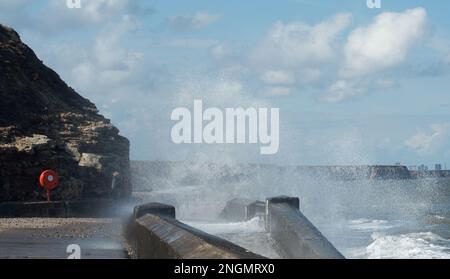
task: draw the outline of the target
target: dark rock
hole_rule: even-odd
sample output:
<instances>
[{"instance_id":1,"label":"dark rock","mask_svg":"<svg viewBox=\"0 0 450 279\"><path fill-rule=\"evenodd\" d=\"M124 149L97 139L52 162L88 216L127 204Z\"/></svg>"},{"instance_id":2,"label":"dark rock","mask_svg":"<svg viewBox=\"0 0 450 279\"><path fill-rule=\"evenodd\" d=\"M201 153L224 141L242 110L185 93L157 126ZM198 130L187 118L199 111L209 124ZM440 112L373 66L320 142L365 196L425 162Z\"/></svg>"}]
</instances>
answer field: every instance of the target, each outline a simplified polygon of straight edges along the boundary
<instances>
[{"instance_id":1,"label":"dark rock","mask_svg":"<svg viewBox=\"0 0 450 279\"><path fill-rule=\"evenodd\" d=\"M95 105L75 92L55 72L44 65L30 48L21 42L19 35L10 28L0 25L0 197L0 201L32 201L42 199L45 194L38 188L38 181L41 171L48 169L55 169L60 175L60 185L52 194L53 199L75 200L102 197L106 198L113 197L119 198L130 196L131 186L129 168L129 141L124 137L119 135L118 129L111 124L109 120L100 115Z\"/></svg>"}]
</instances>

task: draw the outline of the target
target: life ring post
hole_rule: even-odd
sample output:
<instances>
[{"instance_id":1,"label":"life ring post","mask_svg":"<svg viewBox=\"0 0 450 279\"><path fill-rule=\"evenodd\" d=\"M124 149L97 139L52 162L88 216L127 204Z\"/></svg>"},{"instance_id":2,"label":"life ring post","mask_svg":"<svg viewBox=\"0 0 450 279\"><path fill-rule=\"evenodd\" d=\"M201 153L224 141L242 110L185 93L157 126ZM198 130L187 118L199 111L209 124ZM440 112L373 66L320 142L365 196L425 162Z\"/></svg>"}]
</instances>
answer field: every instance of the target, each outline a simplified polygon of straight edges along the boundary
<instances>
[{"instance_id":1,"label":"life ring post","mask_svg":"<svg viewBox=\"0 0 450 279\"><path fill-rule=\"evenodd\" d=\"M49 203L51 199L51 190L55 189L59 184L59 176L57 172L53 170L46 170L41 173L39 180L40 186L46 190L46 194L47 200Z\"/></svg>"}]
</instances>

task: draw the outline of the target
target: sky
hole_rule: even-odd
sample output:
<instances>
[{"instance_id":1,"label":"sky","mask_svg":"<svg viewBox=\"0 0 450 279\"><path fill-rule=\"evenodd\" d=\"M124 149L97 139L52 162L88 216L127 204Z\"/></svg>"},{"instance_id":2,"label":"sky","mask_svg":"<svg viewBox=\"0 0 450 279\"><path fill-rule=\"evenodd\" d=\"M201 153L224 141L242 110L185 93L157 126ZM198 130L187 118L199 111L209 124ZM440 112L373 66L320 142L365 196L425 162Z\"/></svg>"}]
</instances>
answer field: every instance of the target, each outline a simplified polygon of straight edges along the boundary
<instances>
[{"instance_id":1,"label":"sky","mask_svg":"<svg viewBox=\"0 0 450 279\"><path fill-rule=\"evenodd\" d=\"M381 0L381 8L369 8L365 0L325 1L321 0L247 1L193 0L189 1L81 0L81 8L69 9L65 0L0 0L0 23L13 27L46 65L52 68L76 91L96 104L102 114L109 118L131 142L131 160L200 160L230 162L255 162L312 165L387 164L401 163L408 166L426 164L432 167L437 163L450 166L450 19L450 1L432 0ZM280 107L280 146L277 155L261 155L257 144L238 145L174 144L169 136L174 123L170 118L171 113L177 106L192 108L194 99L202 99L206 107Z\"/></svg>"}]
</instances>

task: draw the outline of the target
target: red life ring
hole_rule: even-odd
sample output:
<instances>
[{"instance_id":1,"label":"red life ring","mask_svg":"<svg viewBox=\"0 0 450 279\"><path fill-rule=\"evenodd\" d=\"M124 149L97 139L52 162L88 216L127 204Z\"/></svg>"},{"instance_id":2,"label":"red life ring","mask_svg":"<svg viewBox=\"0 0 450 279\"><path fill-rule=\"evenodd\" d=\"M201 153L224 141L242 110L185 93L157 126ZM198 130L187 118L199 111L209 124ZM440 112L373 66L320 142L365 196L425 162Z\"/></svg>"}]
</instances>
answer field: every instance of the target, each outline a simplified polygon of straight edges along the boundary
<instances>
[{"instance_id":1,"label":"red life ring","mask_svg":"<svg viewBox=\"0 0 450 279\"><path fill-rule=\"evenodd\" d=\"M51 190L55 189L58 186L59 182L59 178L58 173L52 170L45 170L40 176L39 183L40 181L40 186L44 188L44 189Z\"/></svg>"}]
</instances>

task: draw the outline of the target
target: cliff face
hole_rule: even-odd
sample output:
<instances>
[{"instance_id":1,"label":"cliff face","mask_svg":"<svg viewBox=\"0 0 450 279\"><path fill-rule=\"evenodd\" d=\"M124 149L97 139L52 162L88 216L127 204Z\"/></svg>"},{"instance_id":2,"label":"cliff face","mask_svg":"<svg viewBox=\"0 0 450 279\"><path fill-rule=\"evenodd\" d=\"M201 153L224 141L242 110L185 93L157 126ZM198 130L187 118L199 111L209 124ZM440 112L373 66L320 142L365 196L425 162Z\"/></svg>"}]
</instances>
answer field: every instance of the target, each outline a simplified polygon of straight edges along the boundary
<instances>
[{"instance_id":1,"label":"cliff face","mask_svg":"<svg viewBox=\"0 0 450 279\"><path fill-rule=\"evenodd\" d=\"M52 195L55 199L78 199L94 197L127 197L131 192L129 165L129 141L118 134L120 132L109 121L99 114L94 104L79 95L71 88L66 85L55 72L44 65L29 47L22 43L17 33L10 28L0 25L0 201L26 201L41 200L43 192L38 188L38 179L41 172L46 169L55 169L61 177L60 185Z\"/></svg>"}]
</instances>

